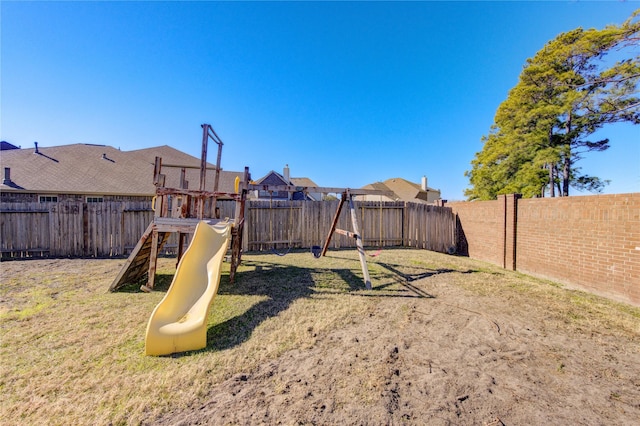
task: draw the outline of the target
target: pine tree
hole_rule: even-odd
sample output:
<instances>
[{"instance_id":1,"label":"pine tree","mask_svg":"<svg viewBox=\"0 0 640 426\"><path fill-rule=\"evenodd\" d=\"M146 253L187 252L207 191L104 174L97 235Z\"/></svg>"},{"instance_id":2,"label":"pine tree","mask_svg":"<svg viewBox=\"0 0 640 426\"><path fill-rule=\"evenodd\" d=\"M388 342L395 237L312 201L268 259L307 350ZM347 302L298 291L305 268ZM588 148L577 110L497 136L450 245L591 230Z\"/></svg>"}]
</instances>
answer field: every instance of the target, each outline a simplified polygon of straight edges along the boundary
<instances>
[{"instance_id":1,"label":"pine tree","mask_svg":"<svg viewBox=\"0 0 640 426\"><path fill-rule=\"evenodd\" d=\"M509 93L507 98L498 108L489 134L483 137L484 146L472 162L472 170L466 172L472 187L465 192L470 199L493 199L500 194L518 192L525 197L544 196L568 196L570 187L600 192L607 182L597 177L583 174L576 164L586 152L603 151L610 147L608 139L592 141L588 138L605 125L618 122L640 123L640 99L637 94L640 81L640 59L638 52L640 34L639 9L622 25L609 26L601 30L579 28L560 35L548 43L532 58L528 59L517 84ZM612 52L626 57L607 67L607 55Z\"/></svg>"}]
</instances>

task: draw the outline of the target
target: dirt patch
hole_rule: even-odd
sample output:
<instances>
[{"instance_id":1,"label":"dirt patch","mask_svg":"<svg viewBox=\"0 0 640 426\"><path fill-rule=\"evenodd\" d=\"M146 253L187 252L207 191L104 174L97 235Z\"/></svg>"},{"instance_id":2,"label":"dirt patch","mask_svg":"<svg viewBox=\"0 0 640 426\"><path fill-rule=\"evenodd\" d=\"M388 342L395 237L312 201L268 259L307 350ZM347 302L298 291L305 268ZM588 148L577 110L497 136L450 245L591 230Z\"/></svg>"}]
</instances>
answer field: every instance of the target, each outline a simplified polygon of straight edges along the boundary
<instances>
[{"instance_id":1,"label":"dirt patch","mask_svg":"<svg viewBox=\"0 0 640 426\"><path fill-rule=\"evenodd\" d=\"M213 387L207 395L187 409L172 412L152 422L158 424L409 424L476 424L491 425L514 424L630 424L640 418L640 358L638 334L622 334L580 327L526 302L526 297L507 295L479 296L449 283L455 271L410 281L413 295L379 297L379 302L358 322L345 325L318 338L314 346L307 350L292 350L254 369L240 373Z\"/></svg>"}]
</instances>

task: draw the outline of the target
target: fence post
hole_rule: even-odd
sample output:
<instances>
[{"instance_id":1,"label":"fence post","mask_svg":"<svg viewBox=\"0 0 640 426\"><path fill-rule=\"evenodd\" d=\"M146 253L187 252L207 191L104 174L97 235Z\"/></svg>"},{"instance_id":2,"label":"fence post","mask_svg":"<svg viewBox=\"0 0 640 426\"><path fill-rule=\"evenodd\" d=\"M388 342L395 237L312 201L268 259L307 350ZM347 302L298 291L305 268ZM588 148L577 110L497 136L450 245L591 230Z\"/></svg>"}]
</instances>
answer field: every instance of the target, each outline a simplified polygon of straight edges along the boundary
<instances>
[{"instance_id":1,"label":"fence post","mask_svg":"<svg viewBox=\"0 0 640 426\"><path fill-rule=\"evenodd\" d=\"M504 196L504 216L505 220L504 225L504 245L503 268L511 270L516 270L517 260L516 244L517 234L517 205L518 201L521 197L521 194L509 194Z\"/></svg>"},{"instance_id":2,"label":"fence post","mask_svg":"<svg viewBox=\"0 0 640 426\"><path fill-rule=\"evenodd\" d=\"M408 211L409 203L403 202L402 238L403 238L402 247L410 247L409 241L410 231L409 229L410 217L411 212Z\"/></svg>"}]
</instances>

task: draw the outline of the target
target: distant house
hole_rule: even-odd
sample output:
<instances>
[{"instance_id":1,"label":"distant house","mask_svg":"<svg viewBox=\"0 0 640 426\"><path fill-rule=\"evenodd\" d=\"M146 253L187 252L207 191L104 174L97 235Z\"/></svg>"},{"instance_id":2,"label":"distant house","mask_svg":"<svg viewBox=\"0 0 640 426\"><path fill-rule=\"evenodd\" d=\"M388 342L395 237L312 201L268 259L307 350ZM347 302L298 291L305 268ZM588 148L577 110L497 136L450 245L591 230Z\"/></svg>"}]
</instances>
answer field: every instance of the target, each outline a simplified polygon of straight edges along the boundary
<instances>
[{"instance_id":1,"label":"distant house","mask_svg":"<svg viewBox=\"0 0 640 426\"><path fill-rule=\"evenodd\" d=\"M258 184L279 185L284 185L300 187L318 187L311 179L305 177L299 178L291 178L289 166L286 164L282 174L276 172L272 170L267 175L254 182ZM261 191L255 191L252 195L252 199L277 200L285 200L289 199L296 200L321 201L323 194L315 192L309 192L305 194L303 191L294 192L290 195L287 191L274 191L272 192L259 190Z\"/></svg>"},{"instance_id":2,"label":"distant house","mask_svg":"<svg viewBox=\"0 0 640 426\"><path fill-rule=\"evenodd\" d=\"M10 150L14 149L18 149L20 148L8 142L4 141L0 141L0 151Z\"/></svg>"},{"instance_id":3,"label":"distant house","mask_svg":"<svg viewBox=\"0 0 640 426\"><path fill-rule=\"evenodd\" d=\"M185 180L189 189L198 189L200 180L200 159L194 157L169 146L163 146L131 151L124 151L105 145L77 144L51 147L40 147L36 144L34 148L2 150L3 179L0 188L0 200L8 202L50 202L70 200L87 202L152 200L156 188L153 183L155 157L162 158L162 174L166 176L165 187L180 187L181 170L185 167ZM236 175L242 178L243 172L221 171L218 190L222 192L233 192ZM206 179L206 190L213 191L215 172L215 164L208 164Z\"/></svg>"},{"instance_id":4,"label":"distant house","mask_svg":"<svg viewBox=\"0 0 640 426\"><path fill-rule=\"evenodd\" d=\"M427 178L423 176L420 184L411 182L402 178L394 178L388 179L383 182L378 182L364 186L363 189L372 189L393 192L394 196L390 197L379 195L372 195L356 196L357 199L363 201L401 201L428 204L432 204L437 200L441 199L441 194L439 189L430 188L427 184Z\"/></svg>"}]
</instances>

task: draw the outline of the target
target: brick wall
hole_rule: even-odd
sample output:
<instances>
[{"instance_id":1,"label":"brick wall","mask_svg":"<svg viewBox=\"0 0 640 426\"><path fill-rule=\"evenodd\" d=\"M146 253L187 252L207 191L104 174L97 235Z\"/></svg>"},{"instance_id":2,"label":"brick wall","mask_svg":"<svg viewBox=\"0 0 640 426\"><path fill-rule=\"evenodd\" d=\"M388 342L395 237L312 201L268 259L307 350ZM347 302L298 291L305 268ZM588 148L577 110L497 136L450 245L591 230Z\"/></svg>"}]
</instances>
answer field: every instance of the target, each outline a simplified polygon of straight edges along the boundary
<instances>
[{"instance_id":1,"label":"brick wall","mask_svg":"<svg viewBox=\"0 0 640 426\"><path fill-rule=\"evenodd\" d=\"M458 214L460 227L467 244L470 257L490 262L503 267L546 278L617 300L640 306L640 193L535 199L520 199L513 195L501 196L496 201L473 202L458 202L446 204Z\"/></svg>"},{"instance_id":2,"label":"brick wall","mask_svg":"<svg viewBox=\"0 0 640 426\"><path fill-rule=\"evenodd\" d=\"M459 247L458 252L473 258L504 266L504 199L490 201L456 202L447 204L458 216L458 231Z\"/></svg>"}]
</instances>

